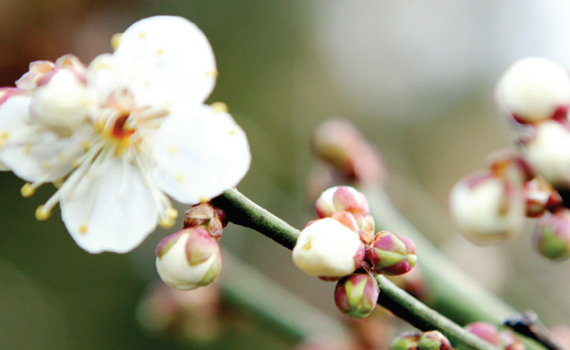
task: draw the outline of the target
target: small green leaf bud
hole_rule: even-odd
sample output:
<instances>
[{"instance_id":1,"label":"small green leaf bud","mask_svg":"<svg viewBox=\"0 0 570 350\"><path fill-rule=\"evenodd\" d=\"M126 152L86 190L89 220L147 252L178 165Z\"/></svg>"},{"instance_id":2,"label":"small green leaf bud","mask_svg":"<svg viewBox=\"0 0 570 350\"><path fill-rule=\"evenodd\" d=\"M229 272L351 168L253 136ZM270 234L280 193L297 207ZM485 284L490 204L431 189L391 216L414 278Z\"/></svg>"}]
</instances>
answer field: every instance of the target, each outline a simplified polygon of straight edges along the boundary
<instances>
[{"instance_id":1,"label":"small green leaf bud","mask_svg":"<svg viewBox=\"0 0 570 350\"><path fill-rule=\"evenodd\" d=\"M366 254L368 260L373 264L374 268L378 273L382 273L388 275L399 275L404 274L411 270L416 264L417 259L415 245L411 240L403 236L387 231L381 231L375 235L372 248L367 250Z\"/></svg>"},{"instance_id":2,"label":"small green leaf bud","mask_svg":"<svg viewBox=\"0 0 570 350\"><path fill-rule=\"evenodd\" d=\"M418 343L422 337L422 333L415 331L409 331L401 334L395 338L391 345L390 350L416 350Z\"/></svg>"},{"instance_id":3,"label":"small green leaf bud","mask_svg":"<svg viewBox=\"0 0 570 350\"><path fill-rule=\"evenodd\" d=\"M371 275L365 272L356 272L339 280L336 285L334 297L336 306L341 312L350 317L357 318L364 318L370 315L374 309L376 305L380 291L376 281Z\"/></svg>"},{"instance_id":4,"label":"small green leaf bud","mask_svg":"<svg viewBox=\"0 0 570 350\"><path fill-rule=\"evenodd\" d=\"M566 259L570 256L570 210L566 208L562 208L553 213L546 213L544 216L537 220L537 224L533 236L533 242L535 247L542 256L554 261Z\"/></svg>"},{"instance_id":5,"label":"small green leaf bud","mask_svg":"<svg viewBox=\"0 0 570 350\"><path fill-rule=\"evenodd\" d=\"M438 331L431 331L423 333L418 343L418 350L452 350L450 342L445 336Z\"/></svg>"}]
</instances>

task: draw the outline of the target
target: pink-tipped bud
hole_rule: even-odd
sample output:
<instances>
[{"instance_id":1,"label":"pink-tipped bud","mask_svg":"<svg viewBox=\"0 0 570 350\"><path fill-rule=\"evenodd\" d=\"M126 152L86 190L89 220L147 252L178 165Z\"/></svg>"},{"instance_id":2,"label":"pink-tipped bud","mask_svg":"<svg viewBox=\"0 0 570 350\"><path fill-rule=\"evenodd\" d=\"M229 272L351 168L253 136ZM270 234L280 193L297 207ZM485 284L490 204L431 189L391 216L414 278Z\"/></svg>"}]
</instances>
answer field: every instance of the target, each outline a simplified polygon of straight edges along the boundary
<instances>
[{"instance_id":1,"label":"pink-tipped bud","mask_svg":"<svg viewBox=\"0 0 570 350\"><path fill-rule=\"evenodd\" d=\"M516 62L507 69L498 82L496 89L496 93L499 104L505 108L518 122L528 124L535 124L550 118L565 116L570 104L570 78L566 69L546 59L538 57L527 57Z\"/></svg>"},{"instance_id":2,"label":"pink-tipped bud","mask_svg":"<svg viewBox=\"0 0 570 350\"><path fill-rule=\"evenodd\" d=\"M489 323L485 322L476 322L468 324L463 328L472 333L480 338L493 345L499 347L501 346L501 341L499 337L499 333L495 326Z\"/></svg>"},{"instance_id":3,"label":"pink-tipped bud","mask_svg":"<svg viewBox=\"0 0 570 350\"><path fill-rule=\"evenodd\" d=\"M510 332L499 332L499 336L502 346L503 349L508 350L526 350L526 348L523 343L519 340Z\"/></svg>"},{"instance_id":4,"label":"pink-tipped bud","mask_svg":"<svg viewBox=\"0 0 570 350\"><path fill-rule=\"evenodd\" d=\"M536 227L533 236L533 242L535 247L542 256L554 261L566 259L570 257L570 210L566 208L562 208L553 213L547 213L537 221Z\"/></svg>"},{"instance_id":5,"label":"pink-tipped bud","mask_svg":"<svg viewBox=\"0 0 570 350\"><path fill-rule=\"evenodd\" d=\"M361 183L374 184L380 184L384 176L384 165L380 154L377 149L370 145L353 124L344 119L336 118L326 121L317 127L314 132L312 140L312 147L315 154L321 159L327 162L344 174L348 178L355 180Z\"/></svg>"},{"instance_id":6,"label":"pink-tipped bud","mask_svg":"<svg viewBox=\"0 0 570 350\"><path fill-rule=\"evenodd\" d=\"M563 202L562 198L558 192L553 188L551 184L542 177L538 176L530 181L524 182L523 191L526 203L526 216L532 218L537 218L543 215L546 210L552 210L558 207L562 206Z\"/></svg>"},{"instance_id":7,"label":"pink-tipped bud","mask_svg":"<svg viewBox=\"0 0 570 350\"><path fill-rule=\"evenodd\" d=\"M319 218L330 217L336 212L348 212L357 215L369 215L369 210L368 203L364 195L352 187L346 186L338 186L330 188L323 192L316 202L316 211Z\"/></svg>"},{"instance_id":8,"label":"pink-tipped bud","mask_svg":"<svg viewBox=\"0 0 570 350\"><path fill-rule=\"evenodd\" d=\"M344 314L350 317L357 318L364 318L370 315L374 309L376 305L380 291L376 281L371 275L365 272L356 272L339 280L336 285L334 297L337 308Z\"/></svg>"},{"instance_id":9,"label":"pink-tipped bud","mask_svg":"<svg viewBox=\"0 0 570 350\"><path fill-rule=\"evenodd\" d=\"M194 206L185 213L184 224L184 228L199 227L204 227L210 234L210 235L218 240L221 236L224 228L228 222L225 212L221 209L213 207L210 203L201 203Z\"/></svg>"},{"instance_id":10,"label":"pink-tipped bud","mask_svg":"<svg viewBox=\"0 0 570 350\"><path fill-rule=\"evenodd\" d=\"M191 228L184 229L161 240L156 249L156 264L157 270L162 280L173 289L182 290L189 290L208 285L214 281L221 271L221 256L219 246L215 239L211 237L207 230L203 228Z\"/></svg>"},{"instance_id":11,"label":"pink-tipped bud","mask_svg":"<svg viewBox=\"0 0 570 350\"><path fill-rule=\"evenodd\" d=\"M523 156L530 166L532 170L536 175L540 175L554 186L566 188L570 188L570 127L565 123L551 120L543 122L535 126L535 132L532 138L521 142Z\"/></svg>"},{"instance_id":12,"label":"pink-tipped bud","mask_svg":"<svg viewBox=\"0 0 570 350\"><path fill-rule=\"evenodd\" d=\"M423 333L418 343L418 350L453 350L450 342L443 334L438 331L431 331Z\"/></svg>"},{"instance_id":13,"label":"pink-tipped bud","mask_svg":"<svg viewBox=\"0 0 570 350\"><path fill-rule=\"evenodd\" d=\"M409 331L401 334L395 338L391 345L390 350L417 350L417 346L422 336L422 333L415 331Z\"/></svg>"},{"instance_id":14,"label":"pink-tipped bud","mask_svg":"<svg viewBox=\"0 0 570 350\"><path fill-rule=\"evenodd\" d=\"M464 236L475 244L483 245L510 238L520 233L525 220L525 203L522 192L522 179L512 179L508 177L498 177L490 173L480 173L460 180L454 187L450 195L449 204L450 213L457 227Z\"/></svg>"},{"instance_id":15,"label":"pink-tipped bud","mask_svg":"<svg viewBox=\"0 0 570 350\"><path fill-rule=\"evenodd\" d=\"M359 237L358 233L350 229L338 221L331 218L324 218L313 221L306 227L301 232L292 253L293 261L295 265L309 275L314 276L320 276L328 278L334 278L343 277L352 273L363 264L364 256L364 246Z\"/></svg>"},{"instance_id":16,"label":"pink-tipped bud","mask_svg":"<svg viewBox=\"0 0 570 350\"><path fill-rule=\"evenodd\" d=\"M403 236L387 231L381 231L375 236L372 248L367 250L367 259L373 264L374 268L378 273L382 273L388 275L399 275L404 274L411 270L416 264L417 259L415 245L411 240Z\"/></svg>"}]
</instances>

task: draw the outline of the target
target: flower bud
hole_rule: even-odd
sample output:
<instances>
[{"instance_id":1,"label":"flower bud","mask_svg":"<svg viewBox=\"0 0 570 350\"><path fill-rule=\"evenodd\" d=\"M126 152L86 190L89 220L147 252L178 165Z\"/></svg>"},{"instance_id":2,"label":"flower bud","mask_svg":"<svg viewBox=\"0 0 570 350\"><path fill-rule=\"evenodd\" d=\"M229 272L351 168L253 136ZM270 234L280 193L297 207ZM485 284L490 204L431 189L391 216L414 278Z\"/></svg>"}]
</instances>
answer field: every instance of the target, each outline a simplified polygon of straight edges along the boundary
<instances>
[{"instance_id":1,"label":"flower bud","mask_svg":"<svg viewBox=\"0 0 570 350\"><path fill-rule=\"evenodd\" d=\"M326 121L317 127L313 134L312 143L312 147L315 154L321 159L327 162L337 169L350 179L355 180L361 183L372 184L380 184L384 177L384 166L382 158L380 154L376 148L369 144L363 136L352 123L344 119L336 118Z\"/></svg>"},{"instance_id":2,"label":"flower bud","mask_svg":"<svg viewBox=\"0 0 570 350\"><path fill-rule=\"evenodd\" d=\"M374 309L376 305L380 291L376 280L369 274L365 272L356 272L339 280L336 285L334 297L337 308L344 314L350 317L357 318L364 318L370 315Z\"/></svg>"},{"instance_id":3,"label":"flower bud","mask_svg":"<svg viewBox=\"0 0 570 350\"><path fill-rule=\"evenodd\" d=\"M418 350L454 350L451 346L450 341L442 334L438 331L430 331L422 334L422 335L418 343Z\"/></svg>"},{"instance_id":4,"label":"flower bud","mask_svg":"<svg viewBox=\"0 0 570 350\"><path fill-rule=\"evenodd\" d=\"M566 69L546 59L537 57L527 57L516 62L507 69L498 82L496 90L497 99L516 120L522 123L537 123L549 118L565 117L570 103L570 78Z\"/></svg>"},{"instance_id":5,"label":"flower bud","mask_svg":"<svg viewBox=\"0 0 570 350\"><path fill-rule=\"evenodd\" d=\"M553 188L551 184L542 177L538 176L530 181L524 182L523 191L526 203L526 217L535 218L542 216L546 210L552 210L562 205L563 201L561 195Z\"/></svg>"},{"instance_id":6,"label":"flower bud","mask_svg":"<svg viewBox=\"0 0 570 350\"><path fill-rule=\"evenodd\" d=\"M367 250L367 258L373 265L375 270L379 273L390 275L399 275L404 274L411 270L416 264L417 259L415 245L411 240L403 236L387 231L381 231L375 235L372 248Z\"/></svg>"},{"instance_id":7,"label":"flower bud","mask_svg":"<svg viewBox=\"0 0 570 350\"><path fill-rule=\"evenodd\" d=\"M525 159L529 164L535 174L542 176L554 186L568 188L570 187L570 130L568 126L556 121L547 121L536 125L534 136L530 139L522 142L522 152Z\"/></svg>"},{"instance_id":8,"label":"flower bud","mask_svg":"<svg viewBox=\"0 0 570 350\"><path fill-rule=\"evenodd\" d=\"M470 176L459 181L451 191L449 203L451 215L462 234L473 243L482 245L492 243L498 240L511 238L521 231L525 216L525 204L522 193L522 183L508 178L497 177L489 173L483 173Z\"/></svg>"},{"instance_id":9,"label":"flower bud","mask_svg":"<svg viewBox=\"0 0 570 350\"><path fill-rule=\"evenodd\" d=\"M207 230L203 228L191 228L184 229L161 240L156 249L156 264L157 270L162 280L173 289L182 290L189 290L208 285L214 281L221 271L221 256L218 244L214 238L210 236Z\"/></svg>"},{"instance_id":10,"label":"flower bud","mask_svg":"<svg viewBox=\"0 0 570 350\"><path fill-rule=\"evenodd\" d=\"M395 338L391 345L390 350L416 350L418 343L422 337L422 333L415 331L409 331L401 334Z\"/></svg>"},{"instance_id":11,"label":"flower bud","mask_svg":"<svg viewBox=\"0 0 570 350\"><path fill-rule=\"evenodd\" d=\"M485 322L475 322L467 325L463 328L472 333L480 338L493 345L499 347L501 346L501 342L499 337L499 333L495 326L489 323Z\"/></svg>"},{"instance_id":12,"label":"flower bud","mask_svg":"<svg viewBox=\"0 0 570 350\"><path fill-rule=\"evenodd\" d=\"M78 76L77 73L70 69L56 69L46 74L37 82L38 86L35 90L30 107L30 114L35 120L56 133L61 136L68 136L82 124L87 121L88 113L88 95L85 83L84 77Z\"/></svg>"},{"instance_id":13,"label":"flower bud","mask_svg":"<svg viewBox=\"0 0 570 350\"><path fill-rule=\"evenodd\" d=\"M293 261L295 265L309 275L313 276L332 277L342 277L350 274L356 270L362 263L364 259L364 246L360 239L358 234L332 218L323 218L312 222L302 230L298 238L295 246L292 252Z\"/></svg>"},{"instance_id":14,"label":"flower bud","mask_svg":"<svg viewBox=\"0 0 570 350\"><path fill-rule=\"evenodd\" d=\"M349 212L353 214L369 215L369 210L368 203L364 195L352 187L346 186L338 186L330 188L323 192L316 202L316 211L319 218L331 217L336 212Z\"/></svg>"},{"instance_id":15,"label":"flower bud","mask_svg":"<svg viewBox=\"0 0 570 350\"><path fill-rule=\"evenodd\" d=\"M218 240L221 236L223 229L227 224L228 220L223 210L218 208L213 207L210 203L201 203L194 206L185 213L184 228L198 227L199 226L206 228L210 235Z\"/></svg>"},{"instance_id":16,"label":"flower bud","mask_svg":"<svg viewBox=\"0 0 570 350\"><path fill-rule=\"evenodd\" d=\"M562 260L570 257L570 210L566 208L562 208L553 213L547 213L537 221L536 227L533 236L533 242L535 247L541 255L551 260Z\"/></svg>"}]
</instances>

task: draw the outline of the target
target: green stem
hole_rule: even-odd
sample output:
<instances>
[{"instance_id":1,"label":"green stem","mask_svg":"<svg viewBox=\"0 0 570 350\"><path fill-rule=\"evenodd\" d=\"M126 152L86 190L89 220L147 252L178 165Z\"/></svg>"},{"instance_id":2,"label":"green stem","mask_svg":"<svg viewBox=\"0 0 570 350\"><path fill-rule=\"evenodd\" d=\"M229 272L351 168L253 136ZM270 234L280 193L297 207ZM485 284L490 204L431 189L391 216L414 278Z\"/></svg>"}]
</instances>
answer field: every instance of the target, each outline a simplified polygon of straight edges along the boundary
<instances>
[{"instance_id":1,"label":"green stem","mask_svg":"<svg viewBox=\"0 0 570 350\"><path fill-rule=\"evenodd\" d=\"M448 319L426 306L397 287L382 276L378 276L378 281L381 292L379 300L379 304L423 331L438 330L444 334L452 341L463 348L481 350L497 350L496 348L476 337ZM254 203L235 189L230 189L212 201L213 205L223 209L231 222L254 229L267 236L287 248L292 250L300 232L269 212Z\"/></svg>"}]
</instances>

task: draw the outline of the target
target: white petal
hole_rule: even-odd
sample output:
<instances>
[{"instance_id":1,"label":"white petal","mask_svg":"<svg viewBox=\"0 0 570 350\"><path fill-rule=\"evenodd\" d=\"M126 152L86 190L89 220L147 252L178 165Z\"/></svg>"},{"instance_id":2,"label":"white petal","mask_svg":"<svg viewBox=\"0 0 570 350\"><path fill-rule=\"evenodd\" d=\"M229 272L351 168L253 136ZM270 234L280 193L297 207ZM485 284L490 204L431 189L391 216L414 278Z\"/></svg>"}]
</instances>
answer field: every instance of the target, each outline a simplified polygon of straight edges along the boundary
<instances>
[{"instance_id":1,"label":"white petal","mask_svg":"<svg viewBox=\"0 0 570 350\"><path fill-rule=\"evenodd\" d=\"M135 95L139 107L149 106L157 108L168 108L171 103L179 99L202 104L214 88L216 77L216 65L212 49L205 35L191 22L181 17L159 16L144 19L133 24L121 35L118 47L113 55L116 66L117 88L126 87Z\"/></svg>"},{"instance_id":2,"label":"white petal","mask_svg":"<svg viewBox=\"0 0 570 350\"><path fill-rule=\"evenodd\" d=\"M63 196L60 203L62 214L62 218L70 234L79 246L90 253L99 253L105 251L124 253L136 248L156 227L158 218L158 210L148 187L144 182L140 173L135 167L129 164L124 164L118 159L112 159L105 169L97 172L99 176L87 175L77 187L83 190L77 190Z\"/></svg>"},{"instance_id":3,"label":"white petal","mask_svg":"<svg viewBox=\"0 0 570 350\"><path fill-rule=\"evenodd\" d=\"M182 108L176 110L165 120L151 144L157 164L156 174L159 187L170 196L182 203L193 204L210 199L220 194L227 189L238 184L249 168L251 157L247 138L244 132L228 113L215 111L210 106L201 106L193 110Z\"/></svg>"},{"instance_id":4,"label":"white petal","mask_svg":"<svg viewBox=\"0 0 570 350\"><path fill-rule=\"evenodd\" d=\"M0 160L18 176L27 181L35 181L41 178L52 181L60 178L71 170L70 157L63 165L57 158L63 149L72 143L71 139L58 137L55 133L48 131L39 132L29 122L29 116L30 96L13 96L0 106L0 137L4 138L3 144L0 148Z\"/></svg>"},{"instance_id":5,"label":"white petal","mask_svg":"<svg viewBox=\"0 0 570 350\"><path fill-rule=\"evenodd\" d=\"M92 93L97 94L95 96L97 103L92 104L90 107L97 108L102 104L106 103L106 101L111 92L116 88L113 73L114 75L113 56L110 54L103 54L96 57L89 65L87 73L87 85Z\"/></svg>"}]
</instances>

